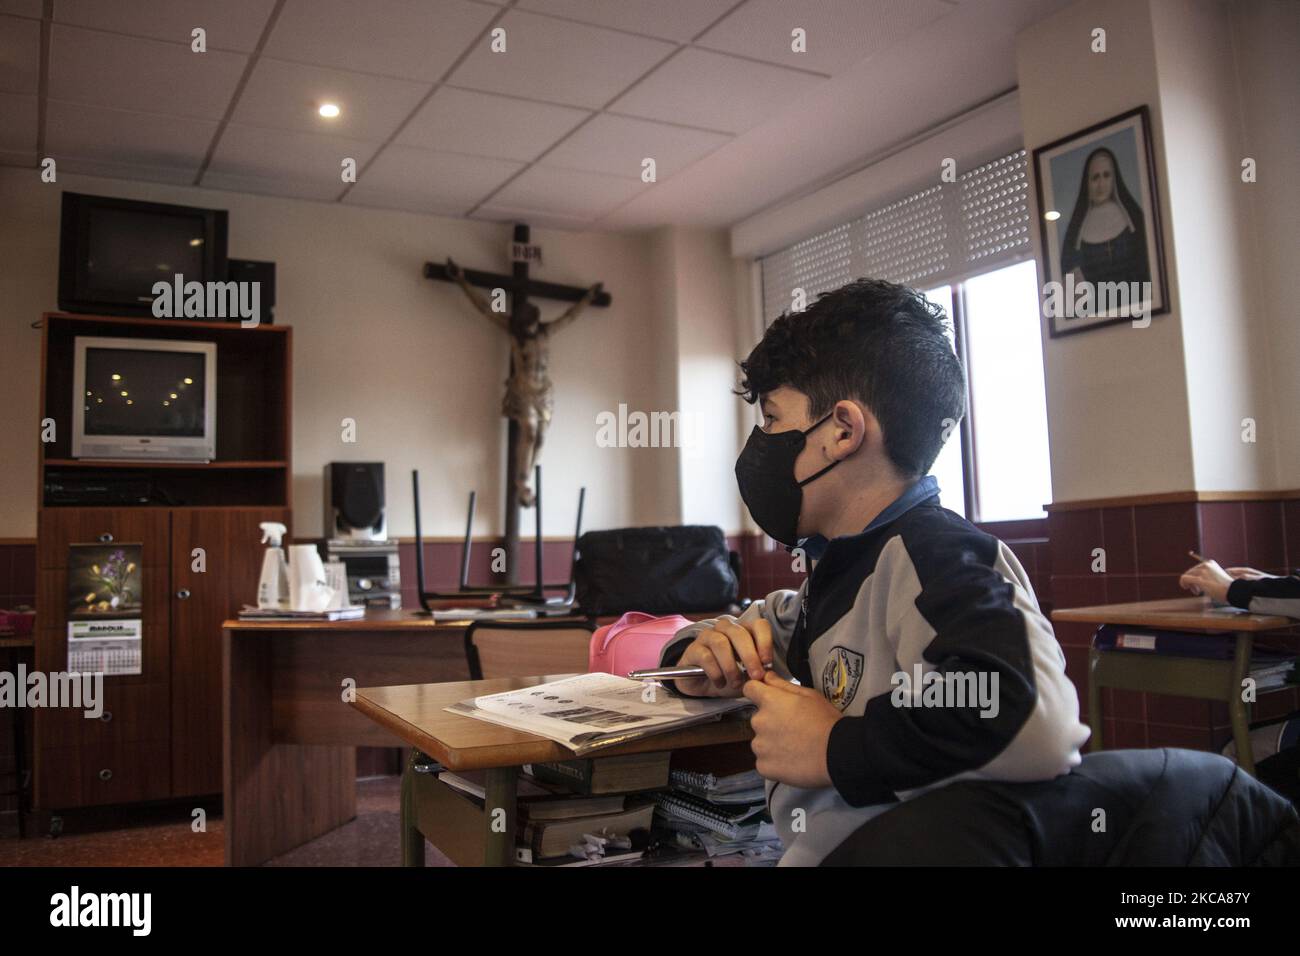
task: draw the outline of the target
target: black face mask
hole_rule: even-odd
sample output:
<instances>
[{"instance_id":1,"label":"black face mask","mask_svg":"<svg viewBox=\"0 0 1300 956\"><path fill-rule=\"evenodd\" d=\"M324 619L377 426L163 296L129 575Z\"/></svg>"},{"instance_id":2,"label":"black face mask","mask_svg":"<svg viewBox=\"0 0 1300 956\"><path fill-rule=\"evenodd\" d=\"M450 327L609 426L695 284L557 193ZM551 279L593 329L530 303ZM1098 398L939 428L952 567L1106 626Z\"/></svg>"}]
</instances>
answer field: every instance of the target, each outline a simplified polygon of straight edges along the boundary
<instances>
[{"instance_id":1,"label":"black face mask","mask_svg":"<svg viewBox=\"0 0 1300 956\"><path fill-rule=\"evenodd\" d=\"M793 430L768 434L756 425L736 463L735 471L741 496L755 521L763 531L776 541L791 547L797 545L797 526L802 504L802 488L834 467L839 461L833 462L801 482L794 478L795 461L806 446L806 436L832 417L833 411L805 431Z\"/></svg>"}]
</instances>

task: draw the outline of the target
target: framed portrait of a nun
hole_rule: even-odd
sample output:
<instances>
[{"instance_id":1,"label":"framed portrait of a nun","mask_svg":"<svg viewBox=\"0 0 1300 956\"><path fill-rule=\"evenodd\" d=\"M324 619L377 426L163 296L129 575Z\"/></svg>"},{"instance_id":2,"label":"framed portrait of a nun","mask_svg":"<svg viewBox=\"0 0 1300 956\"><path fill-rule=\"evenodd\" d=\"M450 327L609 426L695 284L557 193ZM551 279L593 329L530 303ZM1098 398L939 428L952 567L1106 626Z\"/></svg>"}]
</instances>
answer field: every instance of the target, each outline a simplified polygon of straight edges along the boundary
<instances>
[{"instance_id":1,"label":"framed portrait of a nun","mask_svg":"<svg viewBox=\"0 0 1300 956\"><path fill-rule=\"evenodd\" d=\"M1053 337L1124 321L1138 328L1148 325L1152 316L1169 312L1158 195L1147 106L1142 106L1034 150L1033 157L1041 225L1044 286L1041 292L1043 314Z\"/></svg>"}]
</instances>

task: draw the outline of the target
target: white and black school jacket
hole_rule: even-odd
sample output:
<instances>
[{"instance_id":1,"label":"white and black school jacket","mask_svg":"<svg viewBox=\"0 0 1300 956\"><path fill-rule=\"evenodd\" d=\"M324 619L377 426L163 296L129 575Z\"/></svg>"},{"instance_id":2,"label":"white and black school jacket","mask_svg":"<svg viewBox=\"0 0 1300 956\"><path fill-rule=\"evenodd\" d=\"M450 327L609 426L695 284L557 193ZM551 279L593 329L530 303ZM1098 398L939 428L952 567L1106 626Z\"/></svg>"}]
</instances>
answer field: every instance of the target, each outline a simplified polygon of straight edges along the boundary
<instances>
[{"instance_id":1,"label":"white and black school jacket","mask_svg":"<svg viewBox=\"0 0 1300 956\"><path fill-rule=\"evenodd\" d=\"M1065 674L1064 655L1017 558L1005 544L940 506L932 479L925 479L885 514L860 534L832 539L799 591L779 590L752 604L738 620L744 625L761 617L770 623L775 646L774 672L819 691L845 714L831 731L826 759L833 787L805 789L768 781L768 807L786 849L781 865L815 865L869 818L927 790L960 779L1031 781L1050 779L1077 765L1090 729L1080 722L1077 692ZM695 635L717 619L685 627L661 654L665 666L676 661Z\"/></svg>"}]
</instances>

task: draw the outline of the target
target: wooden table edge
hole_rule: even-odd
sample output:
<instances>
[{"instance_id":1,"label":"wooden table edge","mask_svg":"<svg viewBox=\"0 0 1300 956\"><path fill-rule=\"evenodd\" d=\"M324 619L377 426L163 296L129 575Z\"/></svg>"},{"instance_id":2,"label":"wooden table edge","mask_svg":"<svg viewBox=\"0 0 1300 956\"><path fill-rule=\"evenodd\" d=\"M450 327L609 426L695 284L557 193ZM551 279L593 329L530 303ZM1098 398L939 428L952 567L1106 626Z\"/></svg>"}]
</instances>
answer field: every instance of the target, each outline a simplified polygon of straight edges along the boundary
<instances>
[{"instance_id":1,"label":"wooden table edge","mask_svg":"<svg viewBox=\"0 0 1300 956\"><path fill-rule=\"evenodd\" d=\"M367 688L361 688L350 705L410 745L417 748L452 771L493 769L499 767L597 757L618 756L749 741L754 736L747 719L733 714L725 714L718 720L646 737L638 740L580 755L547 738L516 730L531 740L496 746L475 748L480 754L500 750L511 754L511 758L493 761L465 760L462 751L450 748L428 733L366 697ZM684 745L681 740L664 747L663 742L683 734L718 727L719 739ZM528 749L536 747L536 754Z\"/></svg>"}]
</instances>

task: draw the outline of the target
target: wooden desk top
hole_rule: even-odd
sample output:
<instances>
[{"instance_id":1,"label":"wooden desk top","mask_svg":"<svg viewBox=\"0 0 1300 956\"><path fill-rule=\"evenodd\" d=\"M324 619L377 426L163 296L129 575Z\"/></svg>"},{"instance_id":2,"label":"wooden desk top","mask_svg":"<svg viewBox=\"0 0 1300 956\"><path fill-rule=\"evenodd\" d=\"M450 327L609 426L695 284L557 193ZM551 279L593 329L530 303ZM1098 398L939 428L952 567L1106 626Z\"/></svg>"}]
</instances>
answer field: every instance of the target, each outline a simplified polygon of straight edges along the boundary
<instances>
[{"instance_id":1,"label":"wooden desk top","mask_svg":"<svg viewBox=\"0 0 1300 956\"><path fill-rule=\"evenodd\" d=\"M421 750L451 770L471 770L515 766L531 763L575 759L570 750L550 740L496 724L447 712L443 708L470 698L532 686L569 675L407 685L359 689L352 705L408 744ZM746 718L729 715L717 721L656 735L597 751L599 757L670 750L745 741L753 737Z\"/></svg>"},{"instance_id":2,"label":"wooden desk top","mask_svg":"<svg viewBox=\"0 0 1300 956\"><path fill-rule=\"evenodd\" d=\"M355 632L360 631L443 630L463 630L474 621L469 619L459 620L435 621L426 613L421 610L404 609L400 610L380 609L369 609L363 618L333 621L311 620L247 620L231 619L223 622L223 629L243 631L272 630L309 631L331 630ZM551 622L563 622L564 618L547 618Z\"/></svg>"},{"instance_id":3,"label":"wooden desk top","mask_svg":"<svg viewBox=\"0 0 1300 956\"><path fill-rule=\"evenodd\" d=\"M1298 622L1287 617L1246 613L1214 607L1209 599L1204 597L1187 597L1166 600L1124 603L1055 610L1051 615L1052 621L1121 625L1177 630L1256 632L1296 626Z\"/></svg>"}]
</instances>

